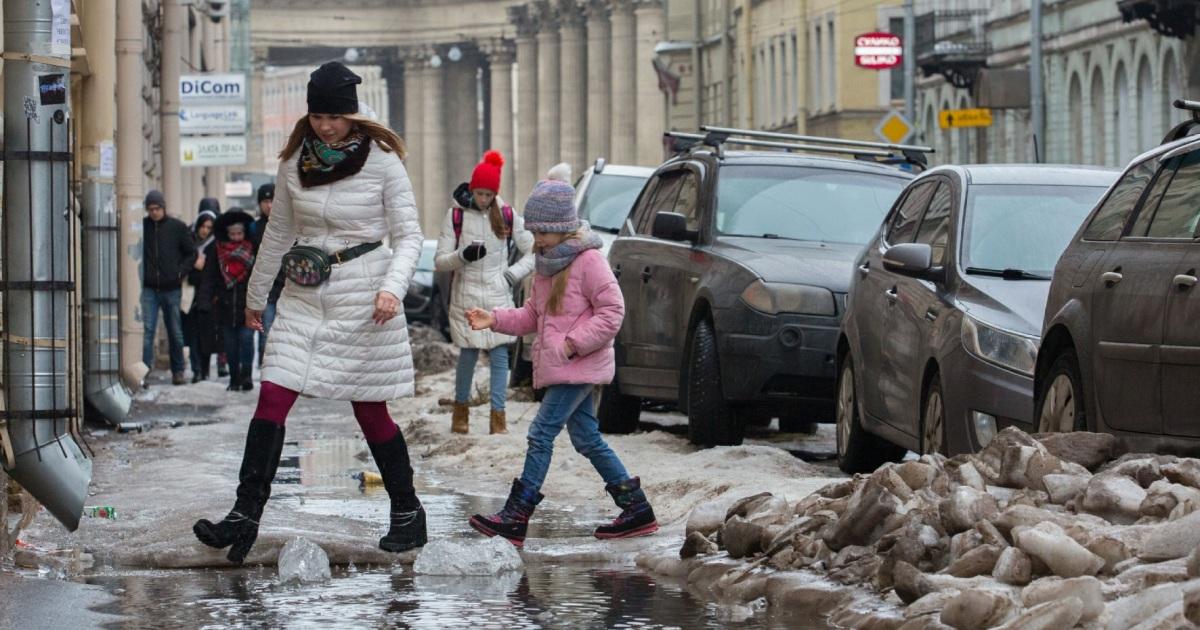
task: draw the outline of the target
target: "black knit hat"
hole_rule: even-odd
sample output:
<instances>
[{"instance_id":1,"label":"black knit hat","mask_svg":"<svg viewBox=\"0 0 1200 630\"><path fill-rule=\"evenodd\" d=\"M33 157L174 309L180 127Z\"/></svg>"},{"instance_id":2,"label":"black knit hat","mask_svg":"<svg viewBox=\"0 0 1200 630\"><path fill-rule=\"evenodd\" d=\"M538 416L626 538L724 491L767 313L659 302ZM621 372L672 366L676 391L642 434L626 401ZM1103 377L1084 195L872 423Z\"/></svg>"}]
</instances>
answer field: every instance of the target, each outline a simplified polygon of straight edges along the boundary
<instances>
[{"instance_id":1,"label":"black knit hat","mask_svg":"<svg viewBox=\"0 0 1200 630\"><path fill-rule=\"evenodd\" d=\"M266 200L273 200L275 189L275 183L266 183L259 186L257 190L257 202L260 203Z\"/></svg>"},{"instance_id":2,"label":"black knit hat","mask_svg":"<svg viewBox=\"0 0 1200 630\"><path fill-rule=\"evenodd\" d=\"M355 85L362 83L362 79L340 62L332 61L321 66L310 75L307 96L308 112L323 114L350 114L358 112L358 102Z\"/></svg>"}]
</instances>

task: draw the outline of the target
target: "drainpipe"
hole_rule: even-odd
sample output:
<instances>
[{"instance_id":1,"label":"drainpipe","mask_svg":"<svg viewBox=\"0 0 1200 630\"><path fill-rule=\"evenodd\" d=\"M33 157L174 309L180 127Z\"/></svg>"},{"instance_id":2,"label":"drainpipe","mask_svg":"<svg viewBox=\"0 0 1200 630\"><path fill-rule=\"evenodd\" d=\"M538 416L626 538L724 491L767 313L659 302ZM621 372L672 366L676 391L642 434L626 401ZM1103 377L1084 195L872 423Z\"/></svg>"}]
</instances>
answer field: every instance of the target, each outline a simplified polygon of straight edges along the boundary
<instances>
[{"instance_id":1,"label":"drainpipe","mask_svg":"<svg viewBox=\"0 0 1200 630\"><path fill-rule=\"evenodd\" d=\"M120 366L122 378L128 387L138 388L148 369L141 359L143 328L139 313L141 280L139 270L142 254L142 230L144 182L143 164L142 95L145 72L143 62L143 25L142 0L117 0L117 27L116 44L117 66L117 111L127 112L117 130L116 184L119 245L118 263L120 298Z\"/></svg>"},{"instance_id":2,"label":"drainpipe","mask_svg":"<svg viewBox=\"0 0 1200 630\"><path fill-rule=\"evenodd\" d=\"M162 4L162 36L160 96L161 100L161 155L163 192L166 200L168 214L186 218L187 207L182 195L182 179L183 175L181 162L179 121L180 95L179 87L183 53L184 33L186 26L186 10L180 0L164 0Z\"/></svg>"},{"instance_id":3,"label":"drainpipe","mask_svg":"<svg viewBox=\"0 0 1200 630\"><path fill-rule=\"evenodd\" d=\"M70 76L70 43L63 52L52 45L52 31L71 16L54 16L51 1L5 3L4 10L4 139L3 259L0 263L3 275L3 376L7 448L3 460L8 473L70 531L77 528L91 475L91 464L71 433L78 410L72 409L77 399L71 377L75 358L70 340L70 311L74 290L70 165L72 159L67 98Z\"/></svg>"},{"instance_id":4,"label":"drainpipe","mask_svg":"<svg viewBox=\"0 0 1200 630\"><path fill-rule=\"evenodd\" d=\"M1043 162L1046 154L1045 137L1045 117L1043 75L1043 47L1042 0L1032 0L1030 16L1031 25L1030 68L1031 120L1032 128L1034 163Z\"/></svg>"},{"instance_id":5,"label":"drainpipe","mask_svg":"<svg viewBox=\"0 0 1200 630\"><path fill-rule=\"evenodd\" d=\"M131 403L130 393L120 381L119 309L118 300L118 226L113 185L113 173L100 172L102 146L113 151L115 82L116 0L91 0L86 6L81 22L84 47L88 52L91 74L83 83L83 102L87 104L82 116L83 173L81 196L84 223L83 240L84 273L85 369L84 391L88 405L111 423L119 423L127 417Z\"/></svg>"},{"instance_id":6,"label":"drainpipe","mask_svg":"<svg viewBox=\"0 0 1200 630\"><path fill-rule=\"evenodd\" d=\"M703 119L703 113L704 75L701 60L702 47L704 43L702 20L702 0L694 0L693 9L693 26L691 60L695 85L694 92L694 115L697 128L707 123Z\"/></svg>"},{"instance_id":7,"label":"drainpipe","mask_svg":"<svg viewBox=\"0 0 1200 630\"><path fill-rule=\"evenodd\" d=\"M732 0L723 0L722 19L722 76L723 80L722 117L722 123L731 126L737 126L733 118L733 59L735 52L732 47L733 41L731 36L732 22Z\"/></svg>"}]
</instances>

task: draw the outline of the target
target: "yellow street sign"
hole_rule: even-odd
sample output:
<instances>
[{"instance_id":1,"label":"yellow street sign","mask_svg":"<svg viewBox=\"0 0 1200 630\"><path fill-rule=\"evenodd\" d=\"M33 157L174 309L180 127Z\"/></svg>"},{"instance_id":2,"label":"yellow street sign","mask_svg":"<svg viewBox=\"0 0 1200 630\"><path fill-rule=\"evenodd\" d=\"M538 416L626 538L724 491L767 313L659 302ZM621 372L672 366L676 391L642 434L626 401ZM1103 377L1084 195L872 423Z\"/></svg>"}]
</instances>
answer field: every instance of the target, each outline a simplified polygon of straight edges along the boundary
<instances>
[{"instance_id":1,"label":"yellow street sign","mask_svg":"<svg viewBox=\"0 0 1200 630\"><path fill-rule=\"evenodd\" d=\"M885 141L895 144L901 143L908 139L914 130L912 124L899 111L893 110L886 114L875 129L875 134Z\"/></svg>"},{"instance_id":2,"label":"yellow street sign","mask_svg":"<svg viewBox=\"0 0 1200 630\"><path fill-rule=\"evenodd\" d=\"M944 129L951 128L980 127L988 127L992 125L992 114L990 109L984 108L945 110L939 112L939 119L940 127Z\"/></svg>"}]
</instances>

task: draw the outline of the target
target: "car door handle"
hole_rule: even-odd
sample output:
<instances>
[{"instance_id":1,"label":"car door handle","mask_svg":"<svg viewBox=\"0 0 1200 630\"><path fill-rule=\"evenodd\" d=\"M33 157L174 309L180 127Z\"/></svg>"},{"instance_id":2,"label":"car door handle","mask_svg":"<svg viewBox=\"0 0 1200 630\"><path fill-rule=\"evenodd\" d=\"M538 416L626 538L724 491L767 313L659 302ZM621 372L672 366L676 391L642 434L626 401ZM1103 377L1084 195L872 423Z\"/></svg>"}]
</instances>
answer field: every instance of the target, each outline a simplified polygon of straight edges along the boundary
<instances>
[{"instance_id":1,"label":"car door handle","mask_svg":"<svg viewBox=\"0 0 1200 630\"><path fill-rule=\"evenodd\" d=\"M640 274L641 278L642 278L643 282L648 282L651 278L653 274L651 267L648 266L643 268Z\"/></svg>"},{"instance_id":2,"label":"car door handle","mask_svg":"<svg viewBox=\"0 0 1200 630\"><path fill-rule=\"evenodd\" d=\"M898 298L898 294L895 286L885 291L885 296L890 304L894 304Z\"/></svg>"},{"instance_id":3,"label":"car door handle","mask_svg":"<svg viewBox=\"0 0 1200 630\"><path fill-rule=\"evenodd\" d=\"M862 277L866 277L870 272L870 262L868 261L860 265L858 268L859 275Z\"/></svg>"},{"instance_id":4,"label":"car door handle","mask_svg":"<svg viewBox=\"0 0 1200 630\"><path fill-rule=\"evenodd\" d=\"M1106 288L1110 288L1121 282L1123 279L1123 275L1115 270L1101 274L1101 279Z\"/></svg>"},{"instance_id":5,"label":"car door handle","mask_svg":"<svg viewBox=\"0 0 1200 630\"><path fill-rule=\"evenodd\" d=\"M1194 274L1194 271L1187 274L1181 274L1174 276L1173 283L1175 287L1181 290L1186 290L1194 287L1197 283L1197 278Z\"/></svg>"},{"instance_id":6,"label":"car door handle","mask_svg":"<svg viewBox=\"0 0 1200 630\"><path fill-rule=\"evenodd\" d=\"M621 275L622 266L618 263L617 265L613 267L613 273L615 278L619 279Z\"/></svg>"}]
</instances>

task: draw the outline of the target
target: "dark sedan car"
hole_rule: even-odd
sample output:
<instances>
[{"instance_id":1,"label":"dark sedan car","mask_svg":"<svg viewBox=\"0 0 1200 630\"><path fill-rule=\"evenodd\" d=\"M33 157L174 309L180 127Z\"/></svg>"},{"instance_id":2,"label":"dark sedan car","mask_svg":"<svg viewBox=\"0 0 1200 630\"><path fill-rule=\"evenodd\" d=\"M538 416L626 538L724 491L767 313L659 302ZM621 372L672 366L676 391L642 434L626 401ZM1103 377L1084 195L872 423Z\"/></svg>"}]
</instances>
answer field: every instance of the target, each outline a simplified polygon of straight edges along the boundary
<instances>
[{"instance_id":1,"label":"dark sedan car","mask_svg":"<svg viewBox=\"0 0 1200 630\"><path fill-rule=\"evenodd\" d=\"M874 241L861 254L838 345L839 379L837 446L840 466L849 473L870 470L908 450L948 454L979 450L1000 428L1013 424L1030 431L1034 364L1051 271L1058 256L1092 207L1117 176L1116 170L1072 166L998 165L935 168L913 181L889 214Z\"/></svg>"},{"instance_id":2,"label":"dark sedan car","mask_svg":"<svg viewBox=\"0 0 1200 630\"><path fill-rule=\"evenodd\" d=\"M897 168L866 161L763 152L734 152L702 144L662 165L644 188L608 257L626 300L627 316L616 343L617 374L615 383L603 389L598 414L603 431L628 432L636 428L642 400L672 403L688 415L690 440L701 445L740 444L745 422L778 417L784 427L833 417L835 340L856 255L874 234L884 214L912 175Z\"/></svg>"},{"instance_id":3,"label":"dark sedan car","mask_svg":"<svg viewBox=\"0 0 1200 630\"><path fill-rule=\"evenodd\" d=\"M1040 431L1089 430L1116 434L1131 450L1195 454L1200 448L1200 289L1196 288L1200 272L1200 137L1187 137L1185 128L1174 139L1135 159L1064 252L1055 270L1044 322L1044 341L1037 365L1037 415Z\"/></svg>"},{"instance_id":4,"label":"dark sedan car","mask_svg":"<svg viewBox=\"0 0 1200 630\"><path fill-rule=\"evenodd\" d=\"M435 328L448 337L448 322L438 283L435 275L433 262L437 244L436 238L423 241L421 254L407 292L403 299L406 321L424 323Z\"/></svg>"}]
</instances>

